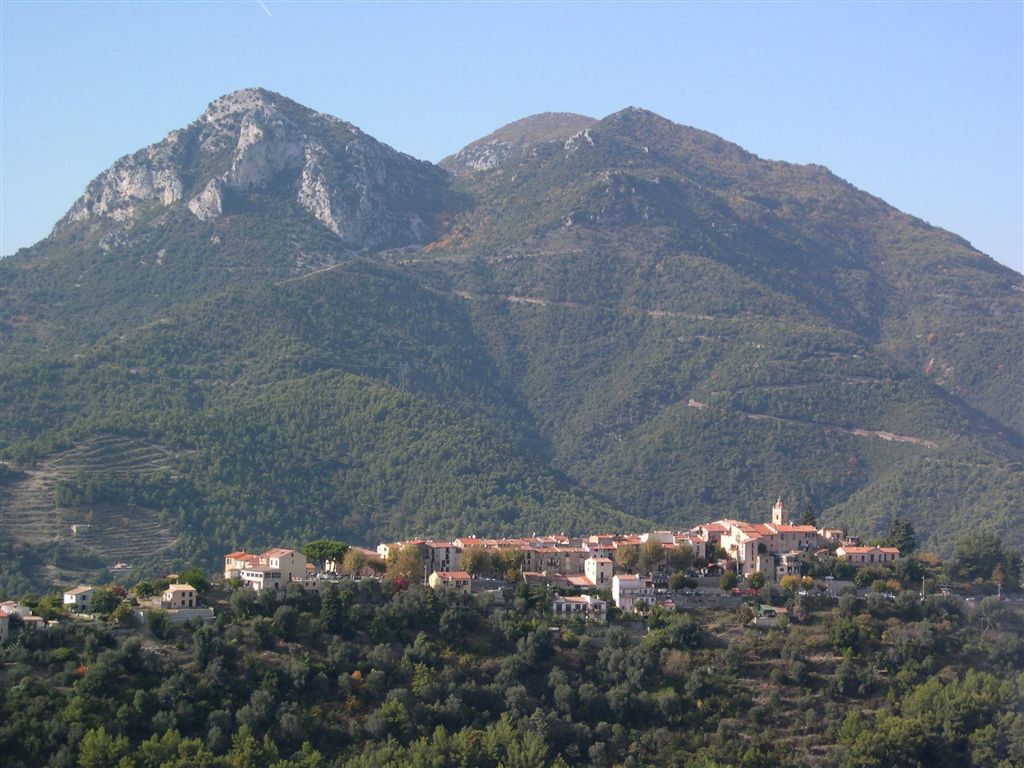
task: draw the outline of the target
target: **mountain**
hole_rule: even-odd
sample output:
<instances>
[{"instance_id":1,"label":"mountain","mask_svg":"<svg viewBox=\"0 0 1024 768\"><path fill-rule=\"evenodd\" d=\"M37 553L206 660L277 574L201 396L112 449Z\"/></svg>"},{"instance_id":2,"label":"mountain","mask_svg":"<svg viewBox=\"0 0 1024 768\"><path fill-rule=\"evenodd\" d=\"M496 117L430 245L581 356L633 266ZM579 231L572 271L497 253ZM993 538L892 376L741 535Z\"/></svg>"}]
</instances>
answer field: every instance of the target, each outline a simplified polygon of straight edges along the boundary
<instances>
[{"instance_id":1,"label":"mountain","mask_svg":"<svg viewBox=\"0 0 1024 768\"><path fill-rule=\"evenodd\" d=\"M780 492L795 507L809 504L823 522L879 535L897 515L913 520L923 545L945 552L967 531L994 530L1019 547L1024 487L1019 383L1024 377L1024 280L957 237L898 211L822 168L767 161L713 135L632 107L602 119L552 112L511 123L434 166L391 150L347 123L254 88L219 99L193 124L101 173L47 239L0 262L3 344L0 444L8 461L1 500L11 551L39 579L59 553L77 552L84 570L117 555L102 543L132 524L152 533L137 558L213 560L221 548L330 535L365 543L399 536L687 525L726 514L758 518ZM89 535L68 540L68 525L89 519Z\"/></svg>"},{"instance_id":2,"label":"mountain","mask_svg":"<svg viewBox=\"0 0 1024 768\"><path fill-rule=\"evenodd\" d=\"M447 196L446 172L395 151L342 120L309 110L282 96L260 89L245 89L218 99L189 127L171 132L163 141L121 159L94 180L45 241L5 261L3 297L6 308L0 338L10 354L33 354L40 349L65 350L95 339L115 326L146 322L170 306L232 285L284 278L333 264L353 253L428 243L442 228Z\"/></svg>"}]
</instances>

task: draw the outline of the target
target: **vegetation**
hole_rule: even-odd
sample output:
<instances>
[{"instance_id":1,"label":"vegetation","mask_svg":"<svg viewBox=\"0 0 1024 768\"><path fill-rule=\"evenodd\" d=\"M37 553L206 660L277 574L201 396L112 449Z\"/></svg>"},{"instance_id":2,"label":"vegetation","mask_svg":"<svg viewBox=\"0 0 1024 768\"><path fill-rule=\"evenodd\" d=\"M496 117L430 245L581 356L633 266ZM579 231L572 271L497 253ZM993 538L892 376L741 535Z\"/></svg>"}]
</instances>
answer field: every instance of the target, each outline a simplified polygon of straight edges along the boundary
<instances>
[{"instance_id":1,"label":"vegetation","mask_svg":"<svg viewBox=\"0 0 1024 768\"><path fill-rule=\"evenodd\" d=\"M520 585L506 590L506 602L372 579L327 586L319 596L293 588L280 597L215 583L204 599L219 615L214 623L172 626L163 612L151 611L145 624L113 633L102 624L70 622L46 631L16 632L0 664L0 745L6 766L288 766L505 765L765 766L779 764L849 768L874 765L1013 766L1023 759L1024 613L993 597L973 605L956 598L902 591L895 599L826 598L822 593L782 596L791 620L767 631L749 626L750 610L692 608L682 613L652 607L642 639L630 621L603 626L570 622L554 626L545 591ZM139 583L131 593L152 592L153 584Z\"/></svg>"}]
</instances>

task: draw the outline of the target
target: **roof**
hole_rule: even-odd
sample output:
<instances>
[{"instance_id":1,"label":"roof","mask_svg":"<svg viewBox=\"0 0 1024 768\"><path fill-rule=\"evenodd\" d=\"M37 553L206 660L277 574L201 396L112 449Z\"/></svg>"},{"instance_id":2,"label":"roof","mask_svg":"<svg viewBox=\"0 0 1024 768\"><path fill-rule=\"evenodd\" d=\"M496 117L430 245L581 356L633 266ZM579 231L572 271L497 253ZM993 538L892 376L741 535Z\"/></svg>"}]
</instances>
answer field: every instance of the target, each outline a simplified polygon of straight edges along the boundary
<instances>
[{"instance_id":1,"label":"roof","mask_svg":"<svg viewBox=\"0 0 1024 768\"><path fill-rule=\"evenodd\" d=\"M894 554L899 554L899 549L895 547L854 546L840 546L837 550L837 552L841 549L844 554L865 554L876 551Z\"/></svg>"},{"instance_id":2,"label":"roof","mask_svg":"<svg viewBox=\"0 0 1024 768\"><path fill-rule=\"evenodd\" d=\"M448 572L438 571L433 572L441 579L450 580L470 580L471 578L469 573L465 571L452 571Z\"/></svg>"},{"instance_id":3,"label":"roof","mask_svg":"<svg viewBox=\"0 0 1024 768\"><path fill-rule=\"evenodd\" d=\"M68 595L78 595L87 593L93 591L94 587L83 585L67 591L63 594Z\"/></svg>"},{"instance_id":4,"label":"roof","mask_svg":"<svg viewBox=\"0 0 1024 768\"><path fill-rule=\"evenodd\" d=\"M588 596L560 596L555 598L555 601L559 601L567 603L582 604L590 605L598 602L603 603L604 601Z\"/></svg>"},{"instance_id":5,"label":"roof","mask_svg":"<svg viewBox=\"0 0 1024 768\"><path fill-rule=\"evenodd\" d=\"M166 591L170 592L191 591L196 591L192 585L186 584L175 584L169 585Z\"/></svg>"},{"instance_id":6,"label":"roof","mask_svg":"<svg viewBox=\"0 0 1024 768\"><path fill-rule=\"evenodd\" d=\"M567 575L566 578L570 585L577 587L591 587L595 586L593 582L585 576L579 575Z\"/></svg>"},{"instance_id":7,"label":"roof","mask_svg":"<svg viewBox=\"0 0 1024 768\"><path fill-rule=\"evenodd\" d=\"M244 551L236 551L229 553L225 555L225 559L241 559L254 558L258 556L248 553Z\"/></svg>"},{"instance_id":8,"label":"roof","mask_svg":"<svg viewBox=\"0 0 1024 768\"><path fill-rule=\"evenodd\" d=\"M273 548L262 553L261 557L274 557L278 558L295 553L295 549L279 548Z\"/></svg>"},{"instance_id":9,"label":"roof","mask_svg":"<svg viewBox=\"0 0 1024 768\"><path fill-rule=\"evenodd\" d=\"M602 557L592 557L588 559L590 559L597 563L610 563L614 562L610 558Z\"/></svg>"}]
</instances>

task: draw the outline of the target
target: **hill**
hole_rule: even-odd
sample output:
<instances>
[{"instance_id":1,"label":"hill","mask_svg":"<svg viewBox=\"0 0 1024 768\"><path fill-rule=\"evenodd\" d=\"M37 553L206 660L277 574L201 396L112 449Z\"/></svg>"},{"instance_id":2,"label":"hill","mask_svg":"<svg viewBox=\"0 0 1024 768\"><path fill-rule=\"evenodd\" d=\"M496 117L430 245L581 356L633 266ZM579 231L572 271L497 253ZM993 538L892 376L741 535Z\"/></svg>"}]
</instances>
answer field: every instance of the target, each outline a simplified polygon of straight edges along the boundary
<instances>
[{"instance_id":1,"label":"hill","mask_svg":"<svg viewBox=\"0 0 1024 768\"><path fill-rule=\"evenodd\" d=\"M20 550L38 555L63 538L76 509L105 520L156 525L150 554L211 564L222 548L333 535L365 544L396 536L687 526L723 515L758 516L780 492L792 507L810 504L822 521L871 535L883 533L893 516L912 519L925 546L947 553L965 531L994 530L1015 547L1024 543L1016 518L1024 505L1022 291L1023 280L954 236L906 215L821 168L763 160L720 138L633 107L601 119L550 113L512 123L435 166L393 151L350 125L258 88L219 98L196 122L101 173L46 240L1 261L3 362L0 371L0 448L13 469L4 477L3 515ZM68 455L111 440L151 447L164 464L85 467L69 478L51 472Z\"/></svg>"}]
</instances>

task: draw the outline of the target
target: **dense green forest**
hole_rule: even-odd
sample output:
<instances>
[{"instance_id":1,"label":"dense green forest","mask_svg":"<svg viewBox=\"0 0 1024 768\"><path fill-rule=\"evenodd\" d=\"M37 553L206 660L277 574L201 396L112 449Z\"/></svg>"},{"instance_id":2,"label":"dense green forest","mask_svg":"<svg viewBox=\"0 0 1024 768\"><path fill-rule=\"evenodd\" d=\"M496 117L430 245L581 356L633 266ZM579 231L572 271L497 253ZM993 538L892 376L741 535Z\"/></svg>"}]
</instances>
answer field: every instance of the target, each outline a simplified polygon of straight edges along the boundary
<instances>
[{"instance_id":1,"label":"dense green forest","mask_svg":"<svg viewBox=\"0 0 1024 768\"><path fill-rule=\"evenodd\" d=\"M157 610L137 625L116 596L106 600L107 623L68 622L42 631L16 631L0 663L0 749L8 766L398 766L717 766L956 767L1013 768L1024 759L1024 611L993 596L972 601L936 594L921 597L911 585L923 569L912 557L895 570L879 569L879 590L862 597L764 587L751 604L718 609L695 602L682 613L655 607L644 620L613 615L610 625L554 622L546 589L508 586L503 601L373 579L330 586L319 596L295 589L282 597L217 583L202 598L217 611L214 623L174 626ZM963 542L949 571L969 580L1002 544L982 538ZM749 626L758 601L788 607L788 620L769 630ZM61 606L59 596L34 601L36 612L54 616ZM127 598L152 595L161 584L140 581ZM1007 565L1020 577L1020 556L1004 553Z\"/></svg>"}]
</instances>

